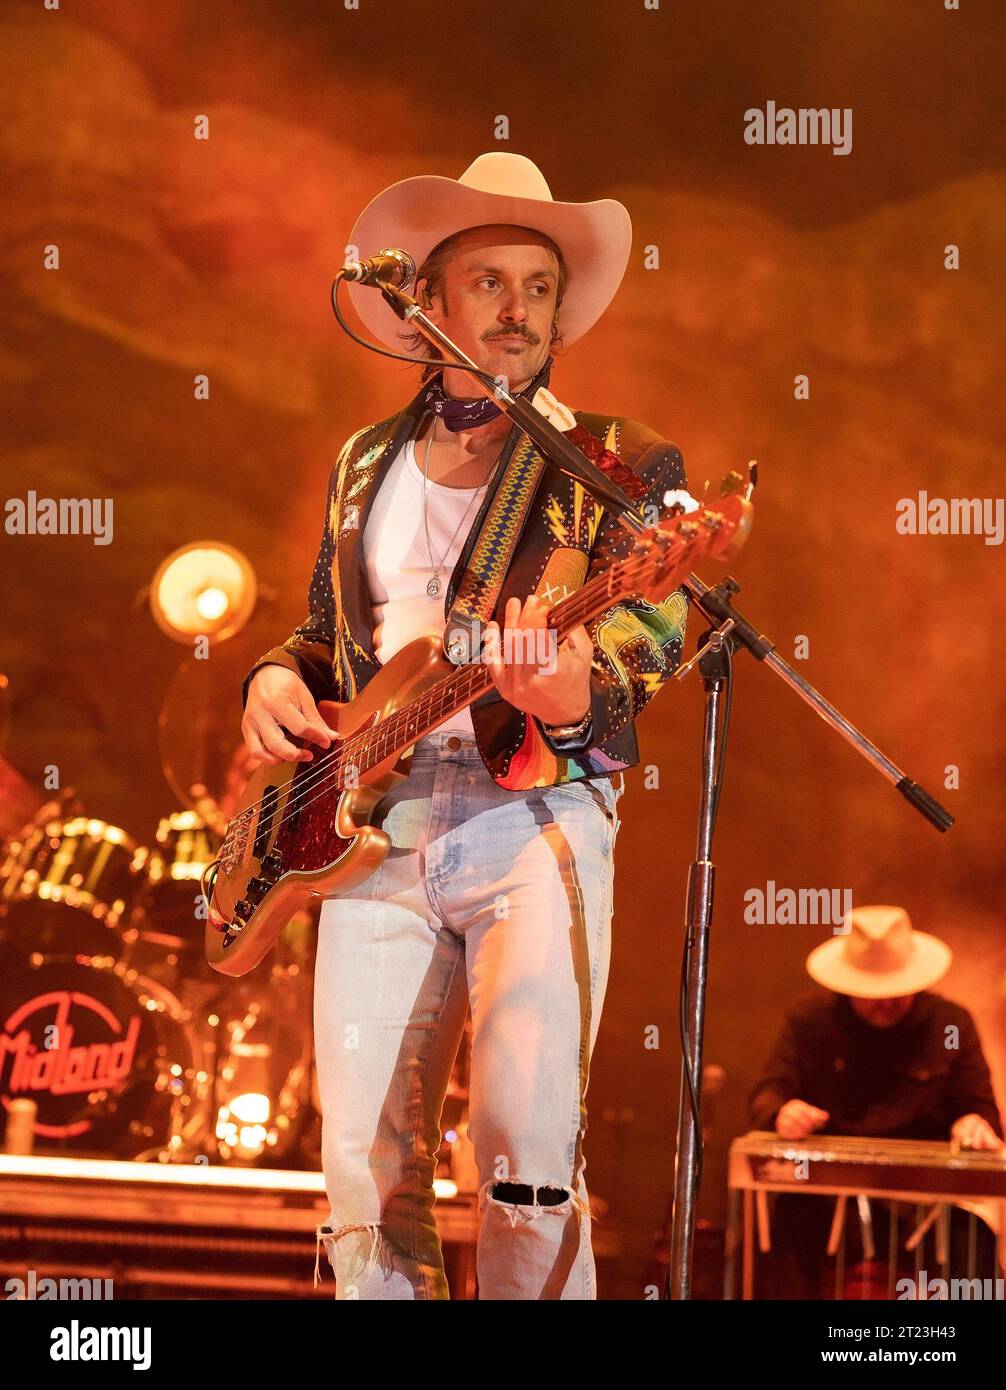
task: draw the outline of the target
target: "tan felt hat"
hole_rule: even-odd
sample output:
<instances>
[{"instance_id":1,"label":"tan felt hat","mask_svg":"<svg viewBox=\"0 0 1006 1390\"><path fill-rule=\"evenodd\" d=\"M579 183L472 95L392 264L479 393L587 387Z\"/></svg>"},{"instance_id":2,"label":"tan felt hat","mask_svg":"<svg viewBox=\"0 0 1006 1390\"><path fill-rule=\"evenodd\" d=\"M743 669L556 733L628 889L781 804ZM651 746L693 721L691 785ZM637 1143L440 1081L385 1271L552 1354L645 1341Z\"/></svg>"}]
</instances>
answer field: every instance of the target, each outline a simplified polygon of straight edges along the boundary
<instances>
[{"instance_id":1,"label":"tan felt hat","mask_svg":"<svg viewBox=\"0 0 1006 1390\"><path fill-rule=\"evenodd\" d=\"M830 990L852 997L870 999L903 997L929 988L945 975L953 960L952 950L938 938L914 929L907 912L901 907L890 905L871 905L853 909L845 920L846 932L818 946L807 958L806 968L813 979Z\"/></svg>"},{"instance_id":2,"label":"tan felt hat","mask_svg":"<svg viewBox=\"0 0 1006 1390\"><path fill-rule=\"evenodd\" d=\"M377 195L360 214L349 239L360 259L397 246L410 254L418 267L440 242L459 231L479 226L500 224L524 226L550 237L561 250L568 270L568 285L559 314L560 331L567 346L583 336L602 315L619 287L628 262L632 234L630 214L620 202L609 199L580 204L554 201L544 176L529 158L500 150L480 155L457 180L439 176L417 176L395 183ZM348 286L354 307L367 328L383 343L405 354L422 357L422 346L412 350L402 342L403 325L377 290L353 283Z\"/></svg>"}]
</instances>

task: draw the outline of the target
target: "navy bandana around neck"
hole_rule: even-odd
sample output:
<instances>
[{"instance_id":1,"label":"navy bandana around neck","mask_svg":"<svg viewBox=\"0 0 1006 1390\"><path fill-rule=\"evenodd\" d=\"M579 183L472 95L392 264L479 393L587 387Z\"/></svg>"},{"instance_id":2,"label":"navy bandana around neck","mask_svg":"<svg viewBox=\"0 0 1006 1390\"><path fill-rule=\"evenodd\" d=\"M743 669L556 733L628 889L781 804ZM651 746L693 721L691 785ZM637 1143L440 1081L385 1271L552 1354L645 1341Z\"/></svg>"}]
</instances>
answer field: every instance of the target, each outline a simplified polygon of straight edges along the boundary
<instances>
[{"instance_id":1,"label":"navy bandana around neck","mask_svg":"<svg viewBox=\"0 0 1006 1390\"><path fill-rule=\"evenodd\" d=\"M448 397L442 387L442 371L433 380L427 389L425 400L426 408L433 411L443 422L448 431L456 433L481 427L503 413L498 405L490 397L466 398ZM527 386L516 395L531 398L547 379L554 360L550 355L543 366Z\"/></svg>"}]
</instances>

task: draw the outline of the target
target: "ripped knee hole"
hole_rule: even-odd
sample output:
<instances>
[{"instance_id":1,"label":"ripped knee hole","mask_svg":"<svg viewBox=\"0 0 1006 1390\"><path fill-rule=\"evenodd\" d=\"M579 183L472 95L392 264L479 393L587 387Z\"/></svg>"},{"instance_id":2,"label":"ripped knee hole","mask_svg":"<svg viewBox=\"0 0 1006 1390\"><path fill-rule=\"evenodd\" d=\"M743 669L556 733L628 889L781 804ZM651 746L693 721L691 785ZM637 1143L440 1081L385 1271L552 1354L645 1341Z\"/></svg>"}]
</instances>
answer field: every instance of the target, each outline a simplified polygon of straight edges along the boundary
<instances>
[{"instance_id":1,"label":"ripped knee hole","mask_svg":"<svg viewBox=\"0 0 1006 1390\"><path fill-rule=\"evenodd\" d=\"M490 1196L497 1201L519 1205L556 1206L570 1199L571 1194L569 1189L544 1185L536 1188L529 1185L511 1182L497 1182L490 1188Z\"/></svg>"}]
</instances>

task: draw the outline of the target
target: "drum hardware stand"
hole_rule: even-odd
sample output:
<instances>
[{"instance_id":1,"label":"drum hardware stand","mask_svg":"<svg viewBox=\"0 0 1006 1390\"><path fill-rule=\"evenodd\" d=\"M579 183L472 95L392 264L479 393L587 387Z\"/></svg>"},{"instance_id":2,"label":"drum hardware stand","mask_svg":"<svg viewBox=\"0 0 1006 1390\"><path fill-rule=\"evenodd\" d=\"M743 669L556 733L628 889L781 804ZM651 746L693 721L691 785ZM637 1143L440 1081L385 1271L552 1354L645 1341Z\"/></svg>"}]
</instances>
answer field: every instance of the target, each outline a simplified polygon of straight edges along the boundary
<instances>
[{"instance_id":1,"label":"drum hardware stand","mask_svg":"<svg viewBox=\"0 0 1006 1390\"><path fill-rule=\"evenodd\" d=\"M732 685L732 652L743 649L764 663L870 763L937 829L946 833L955 820L931 795L909 778L777 654L773 643L736 610L731 601L741 588L731 576L711 588L693 574L683 582L693 604L712 629L700 636L700 651L674 674L680 679L697 663L705 689L705 702L700 799L695 859L689 869L686 908L686 934L682 988L682 1071L674 1194L674 1210L667 1293L674 1300L690 1298L695 1211L701 1168L700 1107L695 1078L701 1076L709 946L715 873L712 857L712 838L723 780Z\"/></svg>"}]
</instances>

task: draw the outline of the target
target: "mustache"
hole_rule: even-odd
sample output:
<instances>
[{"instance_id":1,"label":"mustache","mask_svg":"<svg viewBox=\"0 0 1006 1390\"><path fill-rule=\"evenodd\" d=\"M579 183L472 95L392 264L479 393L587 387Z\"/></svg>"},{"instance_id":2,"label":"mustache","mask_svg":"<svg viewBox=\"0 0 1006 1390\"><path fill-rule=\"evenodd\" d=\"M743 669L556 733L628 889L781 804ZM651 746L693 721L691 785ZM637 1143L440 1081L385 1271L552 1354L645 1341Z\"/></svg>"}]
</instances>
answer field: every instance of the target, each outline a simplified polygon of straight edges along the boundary
<instances>
[{"instance_id":1,"label":"mustache","mask_svg":"<svg viewBox=\"0 0 1006 1390\"><path fill-rule=\"evenodd\" d=\"M523 338L531 345L538 345L541 340L539 335L528 330L515 327L499 331L485 333L482 337L482 341L491 341L498 338L515 336Z\"/></svg>"}]
</instances>

